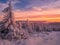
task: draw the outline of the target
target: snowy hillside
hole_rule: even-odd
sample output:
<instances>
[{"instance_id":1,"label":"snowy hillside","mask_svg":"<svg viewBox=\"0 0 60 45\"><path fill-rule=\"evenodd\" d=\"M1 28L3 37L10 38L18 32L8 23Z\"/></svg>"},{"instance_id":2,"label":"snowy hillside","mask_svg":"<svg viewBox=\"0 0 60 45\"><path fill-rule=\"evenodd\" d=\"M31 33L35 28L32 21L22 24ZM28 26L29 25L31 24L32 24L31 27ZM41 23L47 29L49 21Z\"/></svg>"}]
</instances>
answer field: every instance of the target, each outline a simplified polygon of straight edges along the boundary
<instances>
[{"instance_id":1,"label":"snowy hillside","mask_svg":"<svg viewBox=\"0 0 60 45\"><path fill-rule=\"evenodd\" d=\"M60 24L59 26L60 23L56 25L56 23L54 24L49 24L37 22L28 22L30 23L24 22L18 22L17 24L16 22L15 29L12 25L11 28L12 29L5 29L1 28L4 29L0 31L0 41L0 45L60 45L60 42L59 44L60 40ZM4 38L1 39L2 36ZM4 27L4 26L3 25L3 27ZM56 27L57 27L57 28L56 29ZM14 29L14 30L13 31L13 29ZM57 31L57 32L56 33L56 31ZM7 34L6 35L6 33L7 33Z\"/></svg>"},{"instance_id":2,"label":"snowy hillside","mask_svg":"<svg viewBox=\"0 0 60 45\"><path fill-rule=\"evenodd\" d=\"M60 45L60 32L40 32L42 33L38 33L30 34L30 35L27 39L23 39L14 41L15 40L10 41L8 40L4 40L0 39L0 45Z\"/></svg>"}]
</instances>

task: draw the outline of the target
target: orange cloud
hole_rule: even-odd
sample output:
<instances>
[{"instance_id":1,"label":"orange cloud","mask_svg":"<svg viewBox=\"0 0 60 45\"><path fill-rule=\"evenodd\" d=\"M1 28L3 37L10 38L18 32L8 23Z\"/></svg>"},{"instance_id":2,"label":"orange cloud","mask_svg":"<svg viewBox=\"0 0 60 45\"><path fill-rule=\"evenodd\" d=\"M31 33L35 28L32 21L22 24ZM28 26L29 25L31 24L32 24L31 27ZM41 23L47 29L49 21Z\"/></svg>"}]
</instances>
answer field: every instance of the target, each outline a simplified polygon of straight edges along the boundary
<instances>
[{"instance_id":1,"label":"orange cloud","mask_svg":"<svg viewBox=\"0 0 60 45\"><path fill-rule=\"evenodd\" d=\"M50 21L48 22L52 21L51 22L55 21L56 22L60 22L60 9L54 8L56 9L50 9L44 10L40 8L35 8L35 7L31 10L27 11L15 10L14 13L16 20L26 20L28 16L29 20L33 20L46 21Z\"/></svg>"},{"instance_id":2,"label":"orange cloud","mask_svg":"<svg viewBox=\"0 0 60 45\"><path fill-rule=\"evenodd\" d=\"M38 15L36 16L43 15L41 16L45 15L49 15L60 14L60 9L53 9L41 10L39 9L41 11L35 11L38 10L38 9L37 9L35 10L23 11L19 10L14 11L14 15L17 17L25 17L30 16L34 16Z\"/></svg>"},{"instance_id":3,"label":"orange cloud","mask_svg":"<svg viewBox=\"0 0 60 45\"><path fill-rule=\"evenodd\" d=\"M54 22L60 22L60 9L55 9L57 8L53 9L50 9L44 10L40 8L37 9L37 7L35 7L31 10L24 11L18 10L13 11L14 13L15 20L27 20L27 16L29 19L29 20L38 21L46 21L51 22L49 21ZM0 15L0 17L1 17L1 16Z\"/></svg>"}]
</instances>

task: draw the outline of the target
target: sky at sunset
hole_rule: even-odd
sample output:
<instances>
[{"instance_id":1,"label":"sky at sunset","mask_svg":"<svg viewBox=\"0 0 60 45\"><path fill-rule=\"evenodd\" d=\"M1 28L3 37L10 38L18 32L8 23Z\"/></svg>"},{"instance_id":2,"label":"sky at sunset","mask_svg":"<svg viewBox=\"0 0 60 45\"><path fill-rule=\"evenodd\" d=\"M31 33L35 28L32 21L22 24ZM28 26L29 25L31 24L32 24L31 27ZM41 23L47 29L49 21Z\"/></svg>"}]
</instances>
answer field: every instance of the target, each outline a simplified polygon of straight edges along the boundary
<instances>
[{"instance_id":1,"label":"sky at sunset","mask_svg":"<svg viewBox=\"0 0 60 45\"><path fill-rule=\"evenodd\" d=\"M27 18L30 20L37 21L41 21L54 22L60 22L60 0L11 0L12 2L12 7L15 19L16 20L27 20ZM2 10L8 6L8 0L0 0L0 17L2 14Z\"/></svg>"}]
</instances>

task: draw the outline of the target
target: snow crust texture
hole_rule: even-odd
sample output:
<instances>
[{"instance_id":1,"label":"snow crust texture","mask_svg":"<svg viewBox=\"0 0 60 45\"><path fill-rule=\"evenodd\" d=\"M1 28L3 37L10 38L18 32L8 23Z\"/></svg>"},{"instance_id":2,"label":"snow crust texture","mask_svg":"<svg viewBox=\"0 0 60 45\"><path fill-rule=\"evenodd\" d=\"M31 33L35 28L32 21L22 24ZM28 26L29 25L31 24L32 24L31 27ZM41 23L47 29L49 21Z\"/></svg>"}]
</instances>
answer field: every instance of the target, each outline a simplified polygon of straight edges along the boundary
<instances>
[{"instance_id":1,"label":"snow crust texture","mask_svg":"<svg viewBox=\"0 0 60 45\"><path fill-rule=\"evenodd\" d=\"M38 33L30 34L27 39L14 40L11 41L7 40L0 39L0 45L60 45L60 32L42 32Z\"/></svg>"}]
</instances>

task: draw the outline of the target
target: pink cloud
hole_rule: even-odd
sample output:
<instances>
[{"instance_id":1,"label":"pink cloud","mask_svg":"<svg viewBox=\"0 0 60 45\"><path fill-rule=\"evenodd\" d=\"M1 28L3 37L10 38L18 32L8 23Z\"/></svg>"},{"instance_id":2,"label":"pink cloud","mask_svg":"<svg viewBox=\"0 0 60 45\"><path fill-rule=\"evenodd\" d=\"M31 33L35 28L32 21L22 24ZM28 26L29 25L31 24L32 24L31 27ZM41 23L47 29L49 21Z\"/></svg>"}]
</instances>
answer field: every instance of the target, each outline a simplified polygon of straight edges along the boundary
<instances>
[{"instance_id":1,"label":"pink cloud","mask_svg":"<svg viewBox=\"0 0 60 45\"><path fill-rule=\"evenodd\" d=\"M51 9L43 10L40 8L34 8L34 9L26 11L16 10L14 12L15 16L16 14L18 18L19 16L24 17L31 16L35 16L38 15L36 16L41 15L49 15L60 14L60 9L52 9L54 8Z\"/></svg>"}]
</instances>

